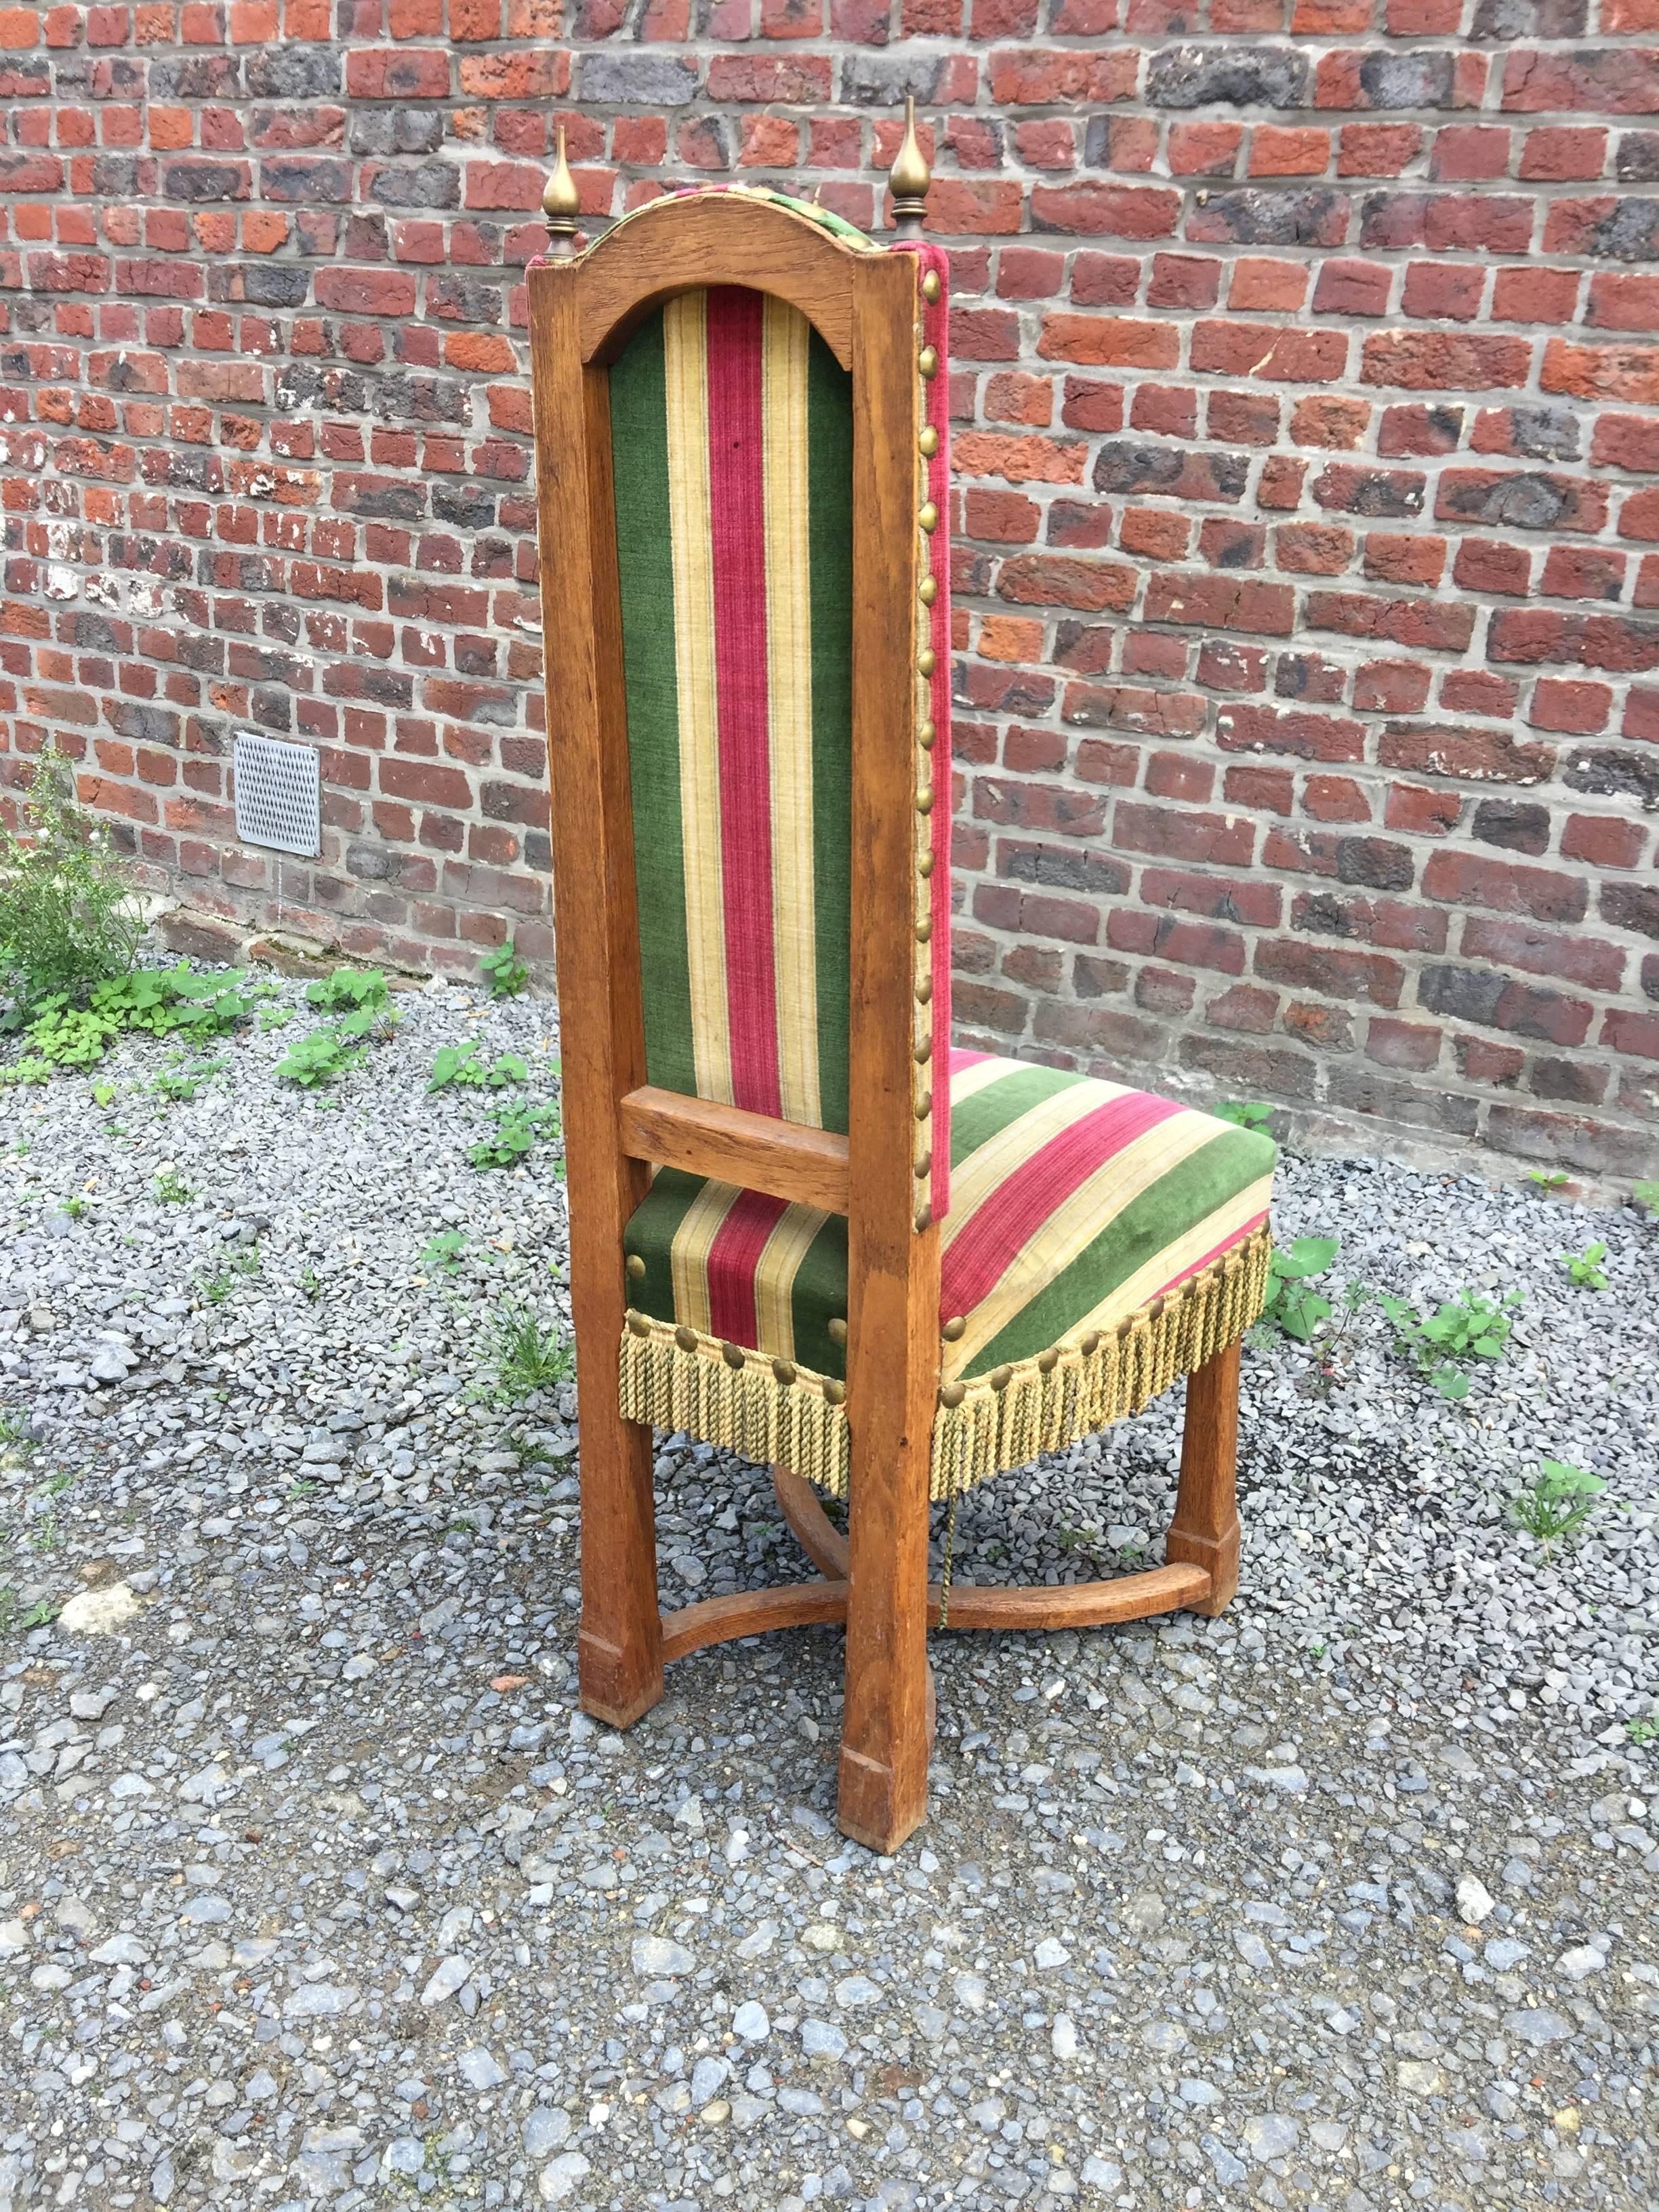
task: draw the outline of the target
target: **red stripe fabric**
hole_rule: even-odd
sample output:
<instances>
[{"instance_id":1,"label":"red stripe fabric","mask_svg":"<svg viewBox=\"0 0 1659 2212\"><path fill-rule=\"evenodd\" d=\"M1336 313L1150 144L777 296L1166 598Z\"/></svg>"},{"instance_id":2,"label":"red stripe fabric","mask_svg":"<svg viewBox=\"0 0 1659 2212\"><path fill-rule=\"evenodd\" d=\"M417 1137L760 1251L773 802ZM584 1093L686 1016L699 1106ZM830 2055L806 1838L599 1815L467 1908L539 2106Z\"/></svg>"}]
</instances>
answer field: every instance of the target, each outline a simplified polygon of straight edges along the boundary
<instances>
[{"instance_id":1,"label":"red stripe fabric","mask_svg":"<svg viewBox=\"0 0 1659 2212\"><path fill-rule=\"evenodd\" d=\"M1179 1105L1149 1094L1131 1091L1108 1102L1064 1129L1021 1164L986 1200L943 1255L940 1311L948 1315L967 1315L987 1297L1039 1229L1107 1162L1155 1126L1184 1110Z\"/></svg>"},{"instance_id":2,"label":"red stripe fabric","mask_svg":"<svg viewBox=\"0 0 1659 2212\"><path fill-rule=\"evenodd\" d=\"M762 384L762 294L724 286L706 295L713 586L727 1000L733 1095L737 1106L776 1117L781 1114L775 970Z\"/></svg>"},{"instance_id":3,"label":"red stripe fabric","mask_svg":"<svg viewBox=\"0 0 1659 2212\"><path fill-rule=\"evenodd\" d=\"M1223 1242L1160 1285L1154 1296L1165 1294L1201 1271L1249 1237L1267 1223L1269 1218L1267 1212L1263 1211L1231 1235Z\"/></svg>"},{"instance_id":4,"label":"red stripe fabric","mask_svg":"<svg viewBox=\"0 0 1659 2212\"><path fill-rule=\"evenodd\" d=\"M751 1347L757 1347L758 1328L755 1294L756 1278L764 1246L787 1207L783 1200L745 1190L740 1194L715 1233L708 1250L708 1273L711 1333L722 1339Z\"/></svg>"}]
</instances>

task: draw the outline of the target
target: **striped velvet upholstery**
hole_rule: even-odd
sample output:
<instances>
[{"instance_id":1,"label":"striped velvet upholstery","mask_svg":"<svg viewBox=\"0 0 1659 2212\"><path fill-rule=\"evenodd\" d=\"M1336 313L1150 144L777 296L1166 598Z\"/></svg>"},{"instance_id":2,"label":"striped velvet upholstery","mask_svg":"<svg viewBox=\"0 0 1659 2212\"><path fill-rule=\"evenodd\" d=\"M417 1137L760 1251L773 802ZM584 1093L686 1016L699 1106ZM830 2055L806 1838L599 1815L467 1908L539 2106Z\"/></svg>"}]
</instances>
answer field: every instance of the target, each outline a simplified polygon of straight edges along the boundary
<instances>
[{"instance_id":1,"label":"striped velvet upholstery","mask_svg":"<svg viewBox=\"0 0 1659 2212\"><path fill-rule=\"evenodd\" d=\"M803 317L781 300L744 289L724 288L680 295L642 325L610 374L612 439L648 1080L656 1085L809 1126L847 1131L850 919L851 381Z\"/></svg>"},{"instance_id":2,"label":"striped velvet upholstery","mask_svg":"<svg viewBox=\"0 0 1659 2212\"><path fill-rule=\"evenodd\" d=\"M1110 1332L1254 1240L1267 1219L1275 1150L1271 1139L1156 1097L1077 1075L962 1050L951 1053L952 1212L942 1228L941 1323L964 1322L944 1342L944 1381L972 1381ZM848 1285L846 1223L838 1217L664 1170L630 1222L626 1245L645 1265L629 1284L638 1313L833 1377L844 1377Z\"/></svg>"}]
</instances>

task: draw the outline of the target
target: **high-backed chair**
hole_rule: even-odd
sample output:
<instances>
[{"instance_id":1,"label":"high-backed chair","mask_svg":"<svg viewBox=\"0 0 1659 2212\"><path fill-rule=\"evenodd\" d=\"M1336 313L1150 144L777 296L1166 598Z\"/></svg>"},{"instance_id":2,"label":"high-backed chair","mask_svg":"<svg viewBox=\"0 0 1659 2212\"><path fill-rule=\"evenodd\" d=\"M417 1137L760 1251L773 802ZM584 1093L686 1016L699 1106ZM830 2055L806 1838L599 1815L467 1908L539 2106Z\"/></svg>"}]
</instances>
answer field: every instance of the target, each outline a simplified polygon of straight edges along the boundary
<instances>
[{"instance_id":1,"label":"high-backed chair","mask_svg":"<svg viewBox=\"0 0 1659 2212\"><path fill-rule=\"evenodd\" d=\"M582 1705L624 1729L661 1697L665 1664L711 1643L799 1622L847 1622L840 1823L872 1848L893 1850L923 1817L932 1729L927 1626L1058 1627L1224 1607L1238 1582L1234 1474L1239 1341L1264 1297L1273 1146L1266 1139L1145 1092L950 1045L950 598L947 549L946 255L920 238L927 174L911 126L890 178L900 235L885 248L826 212L766 191L713 188L659 198L575 252L575 195L562 155L548 196L550 256L529 271L574 1320L580 1403ZM1162 1567L1101 1583L1013 1589L928 1583L929 1504L1130 1414L1188 1375L1180 1493ZM659 1611L653 1504L653 1425L771 1463L781 1503L821 1578ZM845 1539L817 1504L820 1491L849 1498Z\"/></svg>"}]
</instances>

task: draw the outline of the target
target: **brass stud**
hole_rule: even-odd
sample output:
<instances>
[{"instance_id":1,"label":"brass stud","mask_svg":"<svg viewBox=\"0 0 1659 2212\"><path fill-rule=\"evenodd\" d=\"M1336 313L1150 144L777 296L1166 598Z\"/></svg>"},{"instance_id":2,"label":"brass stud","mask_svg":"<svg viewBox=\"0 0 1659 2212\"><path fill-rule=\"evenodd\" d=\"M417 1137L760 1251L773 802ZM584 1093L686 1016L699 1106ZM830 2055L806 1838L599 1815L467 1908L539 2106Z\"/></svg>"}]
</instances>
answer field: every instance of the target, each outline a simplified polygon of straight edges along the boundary
<instances>
[{"instance_id":1,"label":"brass stud","mask_svg":"<svg viewBox=\"0 0 1659 2212\"><path fill-rule=\"evenodd\" d=\"M676 1345L684 1352L695 1354L698 1348L698 1338L696 1333L689 1327L683 1325L677 1328L674 1334Z\"/></svg>"},{"instance_id":2,"label":"brass stud","mask_svg":"<svg viewBox=\"0 0 1659 2212\"><path fill-rule=\"evenodd\" d=\"M931 1038L920 1040L915 1046L913 1051L913 1059L917 1065L926 1065L931 1058L933 1047Z\"/></svg>"},{"instance_id":3,"label":"brass stud","mask_svg":"<svg viewBox=\"0 0 1659 2212\"><path fill-rule=\"evenodd\" d=\"M918 368L922 379L931 380L937 374L939 364L937 349L930 343L923 347L918 357Z\"/></svg>"},{"instance_id":4,"label":"brass stud","mask_svg":"<svg viewBox=\"0 0 1659 2212\"><path fill-rule=\"evenodd\" d=\"M954 1342L960 1340L965 1333L967 1323L964 1316L955 1316L944 1322L941 1333L945 1341Z\"/></svg>"},{"instance_id":5,"label":"brass stud","mask_svg":"<svg viewBox=\"0 0 1659 2212\"><path fill-rule=\"evenodd\" d=\"M919 858L917 863L918 873L925 880L932 876L934 867L934 856L931 850L923 853Z\"/></svg>"},{"instance_id":6,"label":"brass stud","mask_svg":"<svg viewBox=\"0 0 1659 2212\"><path fill-rule=\"evenodd\" d=\"M1004 1364L993 1370L989 1377L990 1385L994 1391L1000 1393L1006 1390L1013 1377L1013 1370L1011 1365Z\"/></svg>"},{"instance_id":7,"label":"brass stud","mask_svg":"<svg viewBox=\"0 0 1659 2212\"><path fill-rule=\"evenodd\" d=\"M847 1394L845 1383L831 1377L823 1382L823 1395L827 1401L832 1406L839 1407L844 1404Z\"/></svg>"},{"instance_id":8,"label":"brass stud","mask_svg":"<svg viewBox=\"0 0 1659 2212\"><path fill-rule=\"evenodd\" d=\"M929 423L921 429L919 438L919 450L924 458L930 459L939 453L939 442L938 429Z\"/></svg>"},{"instance_id":9,"label":"brass stud","mask_svg":"<svg viewBox=\"0 0 1659 2212\"><path fill-rule=\"evenodd\" d=\"M642 1255L633 1254L628 1256L625 1263L627 1274L635 1280L642 1279L647 1272L647 1263Z\"/></svg>"},{"instance_id":10,"label":"brass stud","mask_svg":"<svg viewBox=\"0 0 1659 2212\"><path fill-rule=\"evenodd\" d=\"M916 1100L914 1109L915 1119L919 1121L927 1119L932 1112L932 1091L923 1091Z\"/></svg>"},{"instance_id":11,"label":"brass stud","mask_svg":"<svg viewBox=\"0 0 1659 2212\"><path fill-rule=\"evenodd\" d=\"M925 1204L918 1207L915 1218L915 1231L919 1235L925 1233L932 1224L931 1207Z\"/></svg>"},{"instance_id":12,"label":"brass stud","mask_svg":"<svg viewBox=\"0 0 1659 2212\"><path fill-rule=\"evenodd\" d=\"M1085 1358L1092 1357L1097 1349L1101 1340L1099 1332L1091 1332L1083 1338L1079 1348L1082 1354Z\"/></svg>"},{"instance_id":13,"label":"brass stud","mask_svg":"<svg viewBox=\"0 0 1659 2212\"><path fill-rule=\"evenodd\" d=\"M772 1371L775 1379L781 1387L787 1388L793 1385L796 1379L796 1370L791 1363L782 1358L775 1358L772 1363Z\"/></svg>"},{"instance_id":14,"label":"brass stud","mask_svg":"<svg viewBox=\"0 0 1659 2212\"><path fill-rule=\"evenodd\" d=\"M936 733L935 726L932 720L925 720L920 725L917 734L919 745L925 750L931 750L935 741Z\"/></svg>"},{"instance_id":15,"label":"brass stud","mask_svg":"<svg viewBox=\"0 0 1659 2212\"><path fill-rule=\"evenodd\" d=\"M930 573L923 578L919 586L919 597L923 606L932 607L938 597L938 582Z\"/></svg>"},{"instance_id":16,"label":"brass stud","mask_svg":"<svg viewBox=\"0 0 1659 2212\"><path fill-rule=\"evenodd\" d=\"M939 510L935 502L930 499L922 505L918 516L920 526L923 532L930 535L936 530L939 521Z\"/></svg>"},{"instance_id":17,"label":"brass stud","mask_svg":"<svg viewBox=\"0 0 1659 2212\"><path fill-rule=\"evenodd\" d=\"M1052 1374L1059 1363L1060 1354L1057 1348L1050 1348L1039 1355L1036 1364L1041 1373L1045 1376Z\"/></svg>"},{"instance_id":18,"label":"brass stud","mask_svg":"<svg viewBox=\"0 0 1659 2212\"><path fill-rule=\"evenodd\" d=\"M723 1341L720 1347L721 1356L725 1363L733 1370L741 1369L744 1363L744 1354L742 1348L732 1341Z\"/></svg>"},{"instance_id":19,"label":"brass stud","mask_svg":"<svg viewBox=\"0 0 1659 2212\"><path fill-rule=\"evenodd\" d=\"M944 1386L939 1392L939 1404L948 1409L954 1409L962 1404L966 1395L966 1388L961 1382L953 1382Z\"/></svg>"},{"instance_id":20,"label":"brass stud","mask_svg":"<svg viewBox=\"0 0 1659 2212\"><path fill-rule=\"evenodd\" d=\"M917 1180L924 1180L931 1176L933 1159L931 1150L926 1150L917 1156L914 1164L913 1172Z\"/></svg>"},{"instance_id":21,"label":"brass stud","mask_svg":"<svg viewBox=\"0 0 1659 2212\"><path fill-rule=\"evenodd\" d=\"M826 1333L832 1342L839 1346L845 1346L848 1338L848 1325L847 1320L842 1317L832 1317L826 1325Z\"/></svg>"},{"instance_id":22,"label":"brass stud","mask_svg":"<svg viewBox=\"0 0 1659 2212\"><path fill-rule=\"evenodd\" d=\"M930 941L933 934L933 922L931 917L925 917L916 924L915 936L918 942L925 944Z\"/></svg>"},{"instance_id":23,"label":"brass stud","mask_svg":"<svg viewBox=\"0 0 1659 2212\"><path fill-rule=\"evenodd\" d=\"M645 1316L630 1309L626 1316L627 1325L630 1332L637 1337L645 1338L650 1334L650 1322Z\"/></svg>"},{"instance_id":24,"label":"brass stud","mask_svg":"<svg viewBox=\"0 0 1659 2212\"><path fill-rule=\"evenodd\" d=\"M923 276L921 288L923 297L930 305L938 302L941 291L940 280L937 270L928 270Z\"/></svg>"},{"instance_id":25,"label":"brass stud","mask_svg":"<svg viewBox=\"0 0 1659 2212\"><path fill-rule=\"evenodd\" d=\"M931 813L933 804L933 795L931 788L918 789L915 799L915 805L917 812L925 817Z\"/></svg>"},{"instance_id":26,"label":"brass stud","mask_svg":"<svg viewBox=\"0 0 1659 2212\"><path fill-rule=\"evenodd\" d=\"M930 678L934 672L936 665L936 656L933 649L930 644L922 647L917 657L918 671L923 678Z\"/></svg>"},{"instance_id":27,"label":"brass stud","mask_svg":"<svg viewBox=\"0 0 1659 2212\"><path fill-rule=\"evenodd\" d=\"M932 977L923 976L916 981L915 987L915 996L918 1003L925 1005L930 1002L933 994Z\"/></svg>"}]
</instances>

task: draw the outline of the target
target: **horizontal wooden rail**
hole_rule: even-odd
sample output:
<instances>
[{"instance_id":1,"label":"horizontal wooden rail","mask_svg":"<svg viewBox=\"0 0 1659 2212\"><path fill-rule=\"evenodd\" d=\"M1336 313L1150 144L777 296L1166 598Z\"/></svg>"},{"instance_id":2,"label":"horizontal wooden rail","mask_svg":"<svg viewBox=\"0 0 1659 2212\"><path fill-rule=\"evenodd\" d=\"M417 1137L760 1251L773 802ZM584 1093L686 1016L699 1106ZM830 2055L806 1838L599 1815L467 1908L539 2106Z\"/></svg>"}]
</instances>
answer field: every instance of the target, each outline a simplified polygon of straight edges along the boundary
<instances>
[{"instance_id":1,"label":"horizontal wooden rail","mask_svg":"<svg viewBox=\"0 0 1659 2212\"><path fill-rule=\"evenodd\" d=\"M627 1157L667 1166L842 1216L849 1212L848 1144L844 1136L651 1086L642 1086L626 1094L619 1108L621 1146Z\"/></svg>"}]
</instances>

